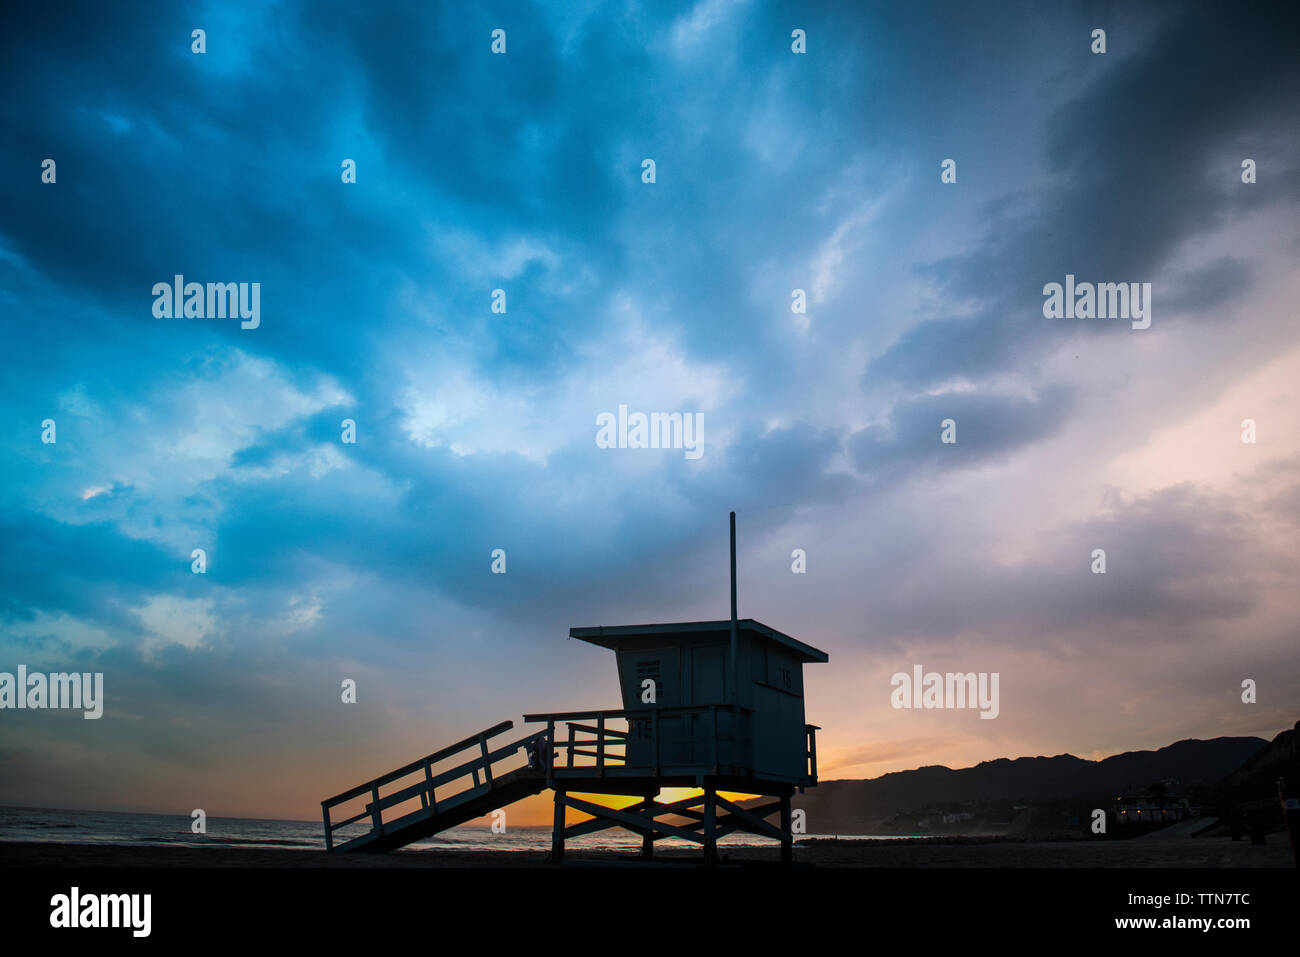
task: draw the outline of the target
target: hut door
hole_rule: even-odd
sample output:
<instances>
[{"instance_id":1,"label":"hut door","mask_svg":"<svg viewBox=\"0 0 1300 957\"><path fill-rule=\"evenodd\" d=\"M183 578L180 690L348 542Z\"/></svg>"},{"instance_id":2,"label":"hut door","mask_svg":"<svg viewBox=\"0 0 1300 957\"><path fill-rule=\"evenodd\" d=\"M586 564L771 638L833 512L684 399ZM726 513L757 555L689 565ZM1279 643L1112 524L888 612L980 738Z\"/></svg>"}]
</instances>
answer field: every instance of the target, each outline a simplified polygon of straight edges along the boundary
<instances>
[{"instance_id":1,"label":"hut door","mask_svg":"<svg viewBox=\"0 0 1300 957\"><path fill-rule=\"evenodd\" d=\"M712 704L726 702L725 681L729 653L718 647L693 648L692 689L691 704Z\"/></svg>"},{"instance_id":2,"label":"hut door","mask_svg":"<svg viewBox=\"0 0 1300 957\"><path fill-rule=\"evenodd\" d=\"M720 646L697 647L692 650L691 703L697 705L719 704L726 702L726 676L729 663L729 650ZM730 733L731 715L724 713L717 715L718 752L715 757L715 722L710 714L698 713L691 716L691 736L692 746L691 763L700 764L727 763L729 751L726 741Z\"/></svg>"}]
</instances>

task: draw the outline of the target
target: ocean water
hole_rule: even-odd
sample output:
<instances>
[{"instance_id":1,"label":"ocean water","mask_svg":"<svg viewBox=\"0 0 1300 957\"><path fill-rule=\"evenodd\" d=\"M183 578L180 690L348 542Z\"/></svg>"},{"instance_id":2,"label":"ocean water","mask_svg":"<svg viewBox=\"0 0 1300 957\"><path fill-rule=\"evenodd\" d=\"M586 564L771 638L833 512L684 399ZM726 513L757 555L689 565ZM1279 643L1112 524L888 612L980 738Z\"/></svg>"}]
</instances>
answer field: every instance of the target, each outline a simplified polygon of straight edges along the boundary
<instances>
[{"instance_id":1,"label":"ocean water","mask_svg":"<svg viewBox=\"0 0 1300 957\"><path fill-rule=\"evenodd\" d=\"M25 841L100 844L251 847L324 850L321 822L207 817L207 834L193 834L189 816L117 812L0 807L0 841ZM508 827L504 833L494 833L490 827L462 825L408 846L413 849L436 848L549 851L551 838L550 827ZM565 846L574 850L637 850L641 844L640 836L618 829L569 839ZM733 834L719 841L719 846L774 846L774 842L748 834ZM656 847L699 847L682 839L668 838L656 843ZM843 839L868 835L833 835ZM805 838L831 835L801 835Z\"/></svg>"}]
</instances>

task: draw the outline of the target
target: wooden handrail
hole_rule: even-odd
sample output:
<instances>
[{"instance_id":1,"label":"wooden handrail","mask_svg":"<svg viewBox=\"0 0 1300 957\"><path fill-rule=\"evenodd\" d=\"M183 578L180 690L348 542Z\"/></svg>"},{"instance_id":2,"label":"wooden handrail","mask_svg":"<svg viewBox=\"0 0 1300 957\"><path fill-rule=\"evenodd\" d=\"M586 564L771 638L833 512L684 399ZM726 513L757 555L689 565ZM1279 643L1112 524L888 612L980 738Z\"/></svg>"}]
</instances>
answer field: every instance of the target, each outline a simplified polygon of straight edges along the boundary
<instances>
[{"instance_id":1,"label":"wooden handrail","mask_svg":"<svg viewBox=\"0 0 1300 957\"><path fill-rule=\"evenodd\" d=\"M576 746L572 750L573 754L597 758L598 762L597 767L601 766L599 760L603 756L606 761L613 761L626 762L626 755L600 750L596 751L586 750Z\"/></svg>"},{"instance_id":2,"label":"wooden handrail","mask_svg":"<svg viewBox=\"0 0 1300 957\"><path fill-rule=\"evenodd\" d=\"M362 816L375 810L381 811L404 802L442 784L458 779L475 770L485 767L483 758L476 759L440 773L429 781L422 781L380 798L376 808L369 804L366 811ZM487 766L502 758L507 757L538 738L539 734L533 734L501 748L487 755Z\"/></svg>"},{"instance_id":3,"label":"wooden handrail","mask_svg":"<svg viewBox=\"0 0 1300 957\"><path fill-rule=\"evenodd\" d=\"M489 773L494 762L508 757L537 736L531 735L479 758L475 758L455 767L448 768L432 778L419 781L383 797L380 807L391 807L430 791L434 788L482 769L485 773L486 783L491 785L491 777Z\"/></svg>"},{"instance_id":4,"label":"wooden handrail","mask_svg":"<svg viewBox=\"0 0 1300 957\"><path fill-rule=\"evenodd\" d=\"M421 797L423 806L436 812L437 802L434 796L436 787L472 773L478 788L477 773L480 768L484 770L488 786L492 783L491 765L496 762L532 745L539 745L544 736L541 732L536 732L434 776L430 772L431 756L407 766L403 769L407 775L421 769L426 773L424 779L381 797L378 792L381 783L390 783L403 775L392 772L344 794L342 801L357 797L369 791L372 798L359 813L339 822L330 822L329 810L333 803L339 803L340 797L321 803L327 850L333 849L333 832L363 819L371 818L373 833L383 833L383 811L416 797ZM446 757L466 748L465 742L433 754ZM489 731L466 740L471 744L481 741L486 742ZM504 722L505 730L513 726L513 722ZM498 733L504 726L499 725L491 731ZM549 766L549 756L543 755L544 762Z\"/></svg>"},{"instance_id":5,"label":"wooden handrail","mask_svg":"<svg viewBox=\"0 0 1300 957\"><path fill-rule=\"evenodd\" d=\"M648 708L604 709L591 711L526 714L523 720L528 723L546 722L550 773L561 768L566 771L586 768L602 778L610 767L630 769L628 753L636 733L631 725L645 721L649 739L649 773L657 776L664 760L664 747L679 742L693 742L708 745L709 751L697 755L698 763L719 774L724 766L748 768L752 757L752 726L748 719L756 709L731 703ZM689 718L683 731L665 731L661 719ZM626 731L607 726L610 719L625 719L630 726ZM720 713L734 714L736 718L724 730L718 717ZM563 723L569 729L562 740L556 740L556 725ZM577 757L595 759L592 764L575 764ZM722 746L725 741L730 746L730 756L724 760ZM594 718L597 725L581 723Z\"/></svg>"},{"instance_id":6,"label":"wooden handrail","mask_svg":"<svg viewBox=\"0 0 1300 957\"><path fill-rule=\"evenodd\" d=\"M817 763L816 740L816 731L821 729L817 726L808 724L805 728L807 740L809 769L809 778L814 784L817 780Z\"/></svg>"},{"instance_id":7,"label":"wooden handrail","mask_svg":"<svg viewBox=\"0 0 1300 957\"><path fill-rule=\"evenodd\" d=\"M609 728L607 727L602 730L598 727L587 725L579 724L575 722L568 722L570 726L578 730L587 732L596 735L606 735L618 738L627 738L628 732L618 729Z\"/></svg>"},{"instance_id":8,"label":"wooden handrail","mask_svg":"<svg viewBox=\"0 0 1300 957\"><path fill-rule=\"evenodd\" d=\"M387 773L325 800L321 802L323 806L330 806L351 799L371 790L372 786L381 786L406 775L421 767L427 762L431 764L477 744L480 740L495 736L514 727L514 720L507 720L463 740Z\"/></svg>"},{"instance_id":9,"label":"wooden handrail","mask_svg":"<svg viewBox=\"0 0 1300 957\"><path fill-rule=\"evenodd\" d=\"M352 817L345 820L330 824L329 828L331 832L346 826L364 818L369 817L371 812L368 807Z\"/></svg>"},{"instance_id":10,"label":"wooden handrail","mask_svg":"<svg viewBox=\"0 0 1300 957\"><path fill-rule=\"evenodd\" d=\"M599 774L603 777L605 772L605 725L606 717L603 712L598 716L597 737L597 751L595 755Z\"/></svg>"}]
</instances>

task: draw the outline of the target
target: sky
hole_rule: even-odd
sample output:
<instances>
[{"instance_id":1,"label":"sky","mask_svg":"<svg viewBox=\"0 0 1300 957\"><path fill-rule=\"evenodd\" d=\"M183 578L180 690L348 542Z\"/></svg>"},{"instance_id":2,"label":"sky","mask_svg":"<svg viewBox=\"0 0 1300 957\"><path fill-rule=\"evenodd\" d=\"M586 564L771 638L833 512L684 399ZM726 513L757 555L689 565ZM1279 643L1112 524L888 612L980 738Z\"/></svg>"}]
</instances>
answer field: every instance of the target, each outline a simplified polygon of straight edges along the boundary
<instances>
[{"instance_id":1,"label":"sky","mask_svg":"<svg viewBox=\"0 0 1300 957\"><path fill-rule=\"evenodd\" d=\"M410 4L6 4L0 24L0 425L0 670L103 672L104 717L59 710L0 710L0 804L315 819L321 799L500 721L530 713L620 706L612 653L567 637L569 627L728 617L727 512L738 512L739 611L829 653L805 668L807 720L816 724L823 780L1035 754L1095 757L1198 737L1277 734L1300 718L1297 567L1300 510L1300 158L1298 8L1292 3L700 3ZM893 708L890 677L914 667L1000 674L1000 713ZM1151 284L1149 329L1118 319L1046 319L1043 286L1066 279ZM702 454L598 445L597 417L619 409L702 415ZM153 286L185 281L260 283L260 321L156 316ZM540 796L511 812L518 824L550 819Z\"/></svg>"}]
</instances>

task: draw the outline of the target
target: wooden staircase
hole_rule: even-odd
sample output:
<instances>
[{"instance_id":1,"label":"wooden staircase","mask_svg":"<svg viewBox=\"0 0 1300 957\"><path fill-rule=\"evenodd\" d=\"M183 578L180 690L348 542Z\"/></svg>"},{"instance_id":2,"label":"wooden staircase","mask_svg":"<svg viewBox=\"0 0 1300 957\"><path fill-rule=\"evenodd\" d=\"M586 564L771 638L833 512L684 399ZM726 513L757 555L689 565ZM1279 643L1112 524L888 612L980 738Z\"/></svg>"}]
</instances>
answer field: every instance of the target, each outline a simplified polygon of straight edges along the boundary
<instances>
[{"instance_id":1,"label":"wooden staircase","mask_svg":"<svg viewBox=\"0 0 1300 957\"><path fill-rule=\"evenodd\" d=\"M322 802L325 839L327 851L360 852L387 852L481 816L545 789L550 758L546 731L538 731L502 747L489 750L488 740L514 727L514 721L506 721ZM368 798L360 812L332 823L331 808ZM477 755L445 771L434 772L433 765L472 750L477 745ZM369 829L362 833L336 838L335 834L363 821L368 821ZM503 767L513 761L515 767Z\"/></svg>"}]
</instances>

